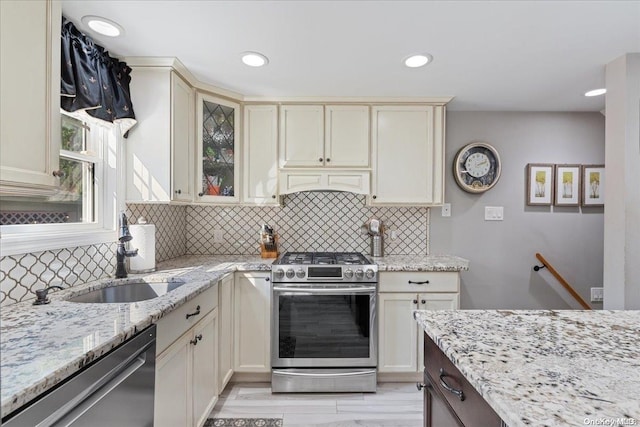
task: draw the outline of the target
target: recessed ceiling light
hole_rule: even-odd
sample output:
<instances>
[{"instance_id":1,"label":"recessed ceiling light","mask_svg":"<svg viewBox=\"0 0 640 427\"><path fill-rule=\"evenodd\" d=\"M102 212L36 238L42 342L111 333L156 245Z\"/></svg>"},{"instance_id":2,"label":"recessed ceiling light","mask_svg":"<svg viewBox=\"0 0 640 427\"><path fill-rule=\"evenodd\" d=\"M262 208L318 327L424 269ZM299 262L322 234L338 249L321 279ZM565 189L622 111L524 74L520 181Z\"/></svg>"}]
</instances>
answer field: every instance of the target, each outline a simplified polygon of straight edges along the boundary
<instances>
[{"instance_id":1,"label":"recessed ceiling light","mask_svg":"<svg viewBox=\"0 0 640 427\"><path fill-rule=\"evenodd\" d=\"M404 64L408 67L412 68L416 68L421 67L426 65L432 61L432 56L428 54L418 54L407 57L404 61Z\"/></svg>"},{"instance_id":2,"label":"recessed ceiling light","mask_svg":"<svg viewBox=\"0 0 640 427\"><path fill-rule=\"evenodd\" d=\"M98 16L85 16L81 18L81 22L97 33L110 37L116 37L124 33L124 29L120 25L115 22L105 18Z\"/></svg>"},{"instance_id":3,"label":"recessed ceiling light","mask_svg":"<svg viewBox=\"0 0 640 427\"><path fill-rule=\"evenodd\" d=\"M268 58L264 55L257 52L244 52L242 55L242 62L247 65L253 67L260 67L268 64Z\"/></svg>"},{"instance_id":4,"label":"recessed ceiling light","mask_svg":"<svg viewBox=\"0 0 640 427\"><path fill-rule=\"evenodd\" d=\"M584 94L584 96L589 97L597 96L602 95L606 93L606 89L604 88L599 88L601 89L597 89L589 91Z\"/></svg>"}]
</instances>

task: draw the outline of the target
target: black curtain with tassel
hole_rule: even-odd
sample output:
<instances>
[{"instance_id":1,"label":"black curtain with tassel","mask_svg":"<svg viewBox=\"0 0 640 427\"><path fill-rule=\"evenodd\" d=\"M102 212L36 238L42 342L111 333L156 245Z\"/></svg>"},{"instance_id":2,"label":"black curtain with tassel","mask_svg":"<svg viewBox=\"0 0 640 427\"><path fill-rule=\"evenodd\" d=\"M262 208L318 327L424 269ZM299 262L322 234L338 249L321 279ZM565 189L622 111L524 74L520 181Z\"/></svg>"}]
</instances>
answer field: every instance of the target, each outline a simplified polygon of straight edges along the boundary
<instances>
[{"instance_id":1,"label":"black curtain with tassel","mask_svg":"<svg viewBox=\"0 0 640 427\"><path fill-rule=\"evenodd\" d=\"M103 47L98 45L88 36L80 32L71 21L63 16L61 42L61 108L70 112L83 112L94 118L111 123L118 123L125 138L128 131L136 122L129 89L131 68L125 63L115 58L110 57L108 53Z\"/></svg>"}]
</instances>

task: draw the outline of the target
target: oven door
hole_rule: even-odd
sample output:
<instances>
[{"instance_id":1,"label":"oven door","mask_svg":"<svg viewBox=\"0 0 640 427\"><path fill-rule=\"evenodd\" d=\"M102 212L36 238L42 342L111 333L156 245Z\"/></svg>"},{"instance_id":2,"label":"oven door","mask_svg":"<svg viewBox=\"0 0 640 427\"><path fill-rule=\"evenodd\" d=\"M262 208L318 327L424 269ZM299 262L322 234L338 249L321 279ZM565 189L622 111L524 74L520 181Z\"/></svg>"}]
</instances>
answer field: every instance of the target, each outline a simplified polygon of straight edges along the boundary
<instances>
[{"instance_id":1,"label":"oven door","mask_svg":"<svg viewBox=\"0 0 640 427\"><path fill-rule=\"evenodd\" d=\"M273 284L272 340L272 367L278 368L293 367L307 368L318 367L377 367L377 335L376 284L339 284Z\"/></svg>"}]
</instances>

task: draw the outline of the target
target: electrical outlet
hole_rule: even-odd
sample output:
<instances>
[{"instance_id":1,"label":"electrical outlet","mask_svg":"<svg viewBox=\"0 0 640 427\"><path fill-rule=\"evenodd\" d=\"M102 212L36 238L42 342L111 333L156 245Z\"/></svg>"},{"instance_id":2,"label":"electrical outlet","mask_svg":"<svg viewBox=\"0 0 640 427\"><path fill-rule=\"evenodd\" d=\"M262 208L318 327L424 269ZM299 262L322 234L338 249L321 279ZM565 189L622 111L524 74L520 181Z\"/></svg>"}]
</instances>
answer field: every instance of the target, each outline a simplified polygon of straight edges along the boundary
<instances>
[{"instance_id":1,"label":"electrical outlet","mask_svg":"<svg viewBox=\"0 0 640 427\"><path fill-rule=\"evenodd\" d=\"M441 216L444 217L450 217L451 215L451 205L450 203L446 203L442 205L441 212Z\"/></svg>"},{"instance_id":2,"label":"electrical outlet","mask_svg":"<svg viewBox=\"0 0 640 427\"><path fill-rule=\"evenodd\" d=\"M603 300L604 292L603 287L591 287L590 292L591 290L591 302L603 302Z\"/></svg>"},{"instance_id":3,"label":"electrical outlet","mask_svg":"<svg viewBox=\"0 0 640 427\"><path fill-rule=\"evenodd\" d=\"M393 229L395 230L390 230L390 239L393 240L397 239L398 235L397 230Z\"/></svg>"},{"instance_id":4,"label":"electrical outlet","mask_svg":"<svg viewBox=\"0 0 640 427\"><path fill-rule=\"evenodd\" d=\"M224 234L223 230L213 230L213 242L216 243L223 243L224 241Z\"/></svg>"}]
</instances>

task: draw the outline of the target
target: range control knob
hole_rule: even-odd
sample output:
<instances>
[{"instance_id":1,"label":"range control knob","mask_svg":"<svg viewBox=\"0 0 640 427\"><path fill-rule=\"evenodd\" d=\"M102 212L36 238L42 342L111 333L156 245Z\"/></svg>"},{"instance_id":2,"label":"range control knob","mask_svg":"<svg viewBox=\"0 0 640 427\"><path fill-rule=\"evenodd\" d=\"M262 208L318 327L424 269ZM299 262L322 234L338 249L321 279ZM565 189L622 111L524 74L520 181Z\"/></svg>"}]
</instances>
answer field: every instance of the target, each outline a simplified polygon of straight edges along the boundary
<instances>
[{"instance_id":1,"label":"range control knob","mask_svg":"<svg viewBox=\"0 0 640 427\"><path fill-rule=\"evenodd\" d=\"M295 275L295 273L293 269L288 269L286 272L286 277L289 278L293 278Z\"/></svg>"},{"instance_id":2,"label":"range control knob","mask_svg":"<svg viewBox=\"0 0 640 427\"><path fill-rule=\"evenodd\" d=\"M283 269L278 269L274 271L274 274L275 278L280 279L284 278L285 273Z\"/></svg>"},{"instance_id":3,"label":"range control knob","mask_svg":"<svg viewBox=\"0 0 640 427\"><path fill-rule=\"evenodd\" d=\"M358 279L362 279L364 275L364 273L362 269L357 269L355 273L355 277Z\"/></svg>"},{"instance_id":4,"label":"range control knob","mask_svg":"<svg viewBox=\"0 0 640 427\"><path fill-rule=\"evenodd\" d=\"M302 268L299 268L296 272L296 276L299 278L304 278L306 273L305 272Z\"/></svg>"},{"instance_id":5,"label":"range control knob","mask_svg":"<svg viewBox=\"0 0 640 427\"><path fill-rule=\"evenodd\" d=\"M346 269L343 274L345 278L349 279L353 277L354 274L352 270L350 269Z\"/></svg>"},{"instance_id":6,"label":"range control knob","mask_svg":"<svg viewBox=\"0 0 640 427\"><path fill-rule=\"evenodd\" d=\"M367 269L365 274L367 279L373 279L375 275L375 272L371 269Z\"/></svg>"}]
</instances>

